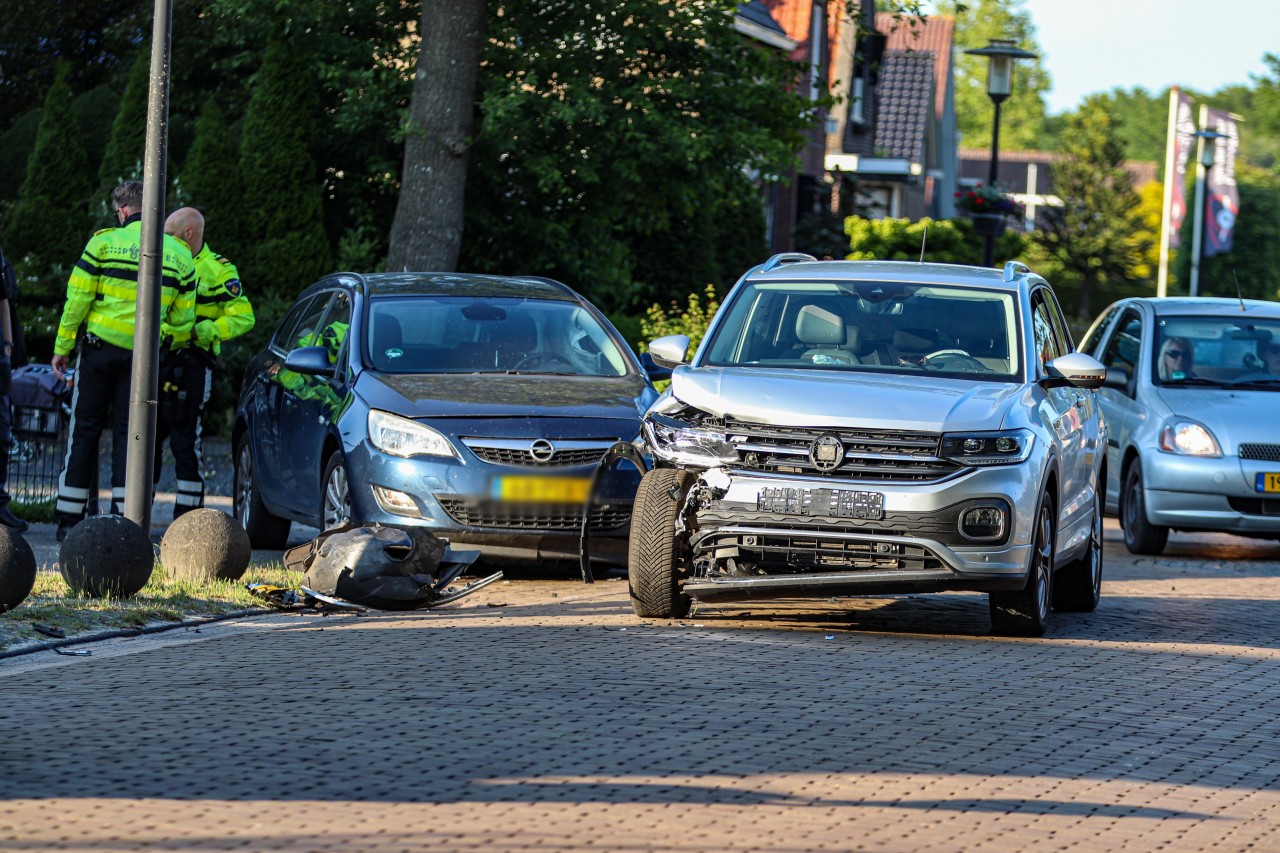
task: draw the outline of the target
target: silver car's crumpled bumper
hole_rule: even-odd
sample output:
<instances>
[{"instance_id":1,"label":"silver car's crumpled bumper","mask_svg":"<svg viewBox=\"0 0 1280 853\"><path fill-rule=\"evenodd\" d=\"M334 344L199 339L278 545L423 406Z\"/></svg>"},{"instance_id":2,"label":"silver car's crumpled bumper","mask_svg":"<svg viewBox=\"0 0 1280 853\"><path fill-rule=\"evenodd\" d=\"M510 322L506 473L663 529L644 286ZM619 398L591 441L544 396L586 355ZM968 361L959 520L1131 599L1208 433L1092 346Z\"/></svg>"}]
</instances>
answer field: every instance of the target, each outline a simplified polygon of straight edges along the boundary
<instances>
[{"instance_id":1,"label":"silver car's crumpled bumper","mask_svg":"<svg viewBox=\"0 0 1280 853\"><path fill-rule=\"evenodd\" d=\"M828 478L807 478L722 468L704 472L691 494L690 541L694 559L694 571L683 591L698 599L823 594L884 593L960 589L984 591L1021 588L1029 560L1032 523L1039 494L1030 464L975 469L936 483L849 482ZM799 490L807 499L834 489L875 493L884 497L881 518L837 518L816 514L802 506L780 507L771 497L781 489ZM1010 531L1002 541L989 544L971 543L958 533L960 509L974 501L1002 501L1011 510Z\"/></svg>"}]
</instances>

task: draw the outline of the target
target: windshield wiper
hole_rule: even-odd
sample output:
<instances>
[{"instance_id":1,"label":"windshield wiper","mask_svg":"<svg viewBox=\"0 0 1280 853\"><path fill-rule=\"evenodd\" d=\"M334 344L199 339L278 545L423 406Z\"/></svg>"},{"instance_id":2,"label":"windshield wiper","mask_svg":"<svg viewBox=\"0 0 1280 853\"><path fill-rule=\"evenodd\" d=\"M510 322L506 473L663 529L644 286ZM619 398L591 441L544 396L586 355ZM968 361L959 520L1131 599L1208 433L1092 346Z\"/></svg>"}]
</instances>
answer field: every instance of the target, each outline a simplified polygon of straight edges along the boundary
<instances>
[{"instance_id":1,"label":"windshield wiper","mask_svg":"<svg viewBox=\"0 0 1280 853\"><path fill-rule=\"evenodd\" d=\"M1163 384L1165 387L1186 386L1192 385L1199 386L1226 387L1226 383L1218 380L1210 379L1199 377L1187 377L1180 379L1164 380Z\"/></svg>"},{"instance_id":2,"label":"windshield wiper","mask_svg":"<svg viewBox=\"0 0 1280 853\"><path fill-rule=\"evenodd\" d=\"M1280 387L1280 378L1256 378L1258 379L1241 380L1233 383L1233 387L1258 387L1269 388Z\"/></svg>"}]
</instances>

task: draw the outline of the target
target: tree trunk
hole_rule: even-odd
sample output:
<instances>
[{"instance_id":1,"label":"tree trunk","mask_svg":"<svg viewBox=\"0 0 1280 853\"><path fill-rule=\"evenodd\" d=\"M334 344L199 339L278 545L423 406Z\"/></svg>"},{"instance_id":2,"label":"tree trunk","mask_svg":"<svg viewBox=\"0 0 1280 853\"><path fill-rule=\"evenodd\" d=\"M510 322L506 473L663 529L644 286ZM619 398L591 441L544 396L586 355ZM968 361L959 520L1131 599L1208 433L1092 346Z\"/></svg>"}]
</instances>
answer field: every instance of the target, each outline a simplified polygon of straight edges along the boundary
<instances>
[{"instance_id":1,"label":"tree trunk","mask_svg":"<svg viewBox=\"0 0 1280 853\"><path fill-rule=\"evenodd\" d=\"M486 0L424 0L421 21L421 42L410 109L401 189L391 231L387 267L388 271L454 271L461 243L468 157L474 125L476 82L482 49Z\"/></svg>"}]
</instances>

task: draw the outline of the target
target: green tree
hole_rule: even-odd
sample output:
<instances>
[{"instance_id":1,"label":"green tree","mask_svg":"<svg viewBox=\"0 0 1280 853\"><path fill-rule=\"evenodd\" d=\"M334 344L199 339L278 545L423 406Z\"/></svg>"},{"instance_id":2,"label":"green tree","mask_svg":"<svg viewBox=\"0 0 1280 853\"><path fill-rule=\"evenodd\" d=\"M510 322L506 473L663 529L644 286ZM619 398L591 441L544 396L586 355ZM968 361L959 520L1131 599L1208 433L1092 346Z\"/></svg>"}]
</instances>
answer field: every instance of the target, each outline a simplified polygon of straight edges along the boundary
<instances>
[{"instance_id":1,"label":"green tree","mask_svg":"<svg viewBox=\"0 0 1280 853\"><path fill-rule=\"evenodd\" d=\"M480 121L471 153L462 259L467 267L486 271L538 273L564 279L609 309L635 308L687 292L691 265L704 274L734 255L731 243L761 245L756 234L728 230L743 225L743 199L759 187L749 176L768 181L794 164L803 128L814 120L814 104L793 93L799 67L778 52L751 47L734 29L735 3L718 0L703 3L588 0L573 2L504 1L501 15L490 14L479 91ZM641 250L664 245L673 263L657 263Z\"/></svg>"},{"instance_id":2,"label":"green tree","mask_svg":"<svg viewBox=\"0 0 1280 853\"><path fill-rule=\"evenodd\" d=\"M62 63L43 105L33 153L28 160L26 175L4 231L5 253L14 260L30 254L46 262L74 263L84 246L89 223L86 211L92 191L93 181L75 113L75 101L68 81L69 65Z\"/></svg>"},{"instance_id":3,"label":"green tree","mask_svg":"<svg viewBox=\"0 0 1280 853\"><path fill-rule=\"evenodd\" d=\"M1163 167L1167 132L1169 95L1167 88L1155 96L1139 86L1130 90L1116 88L1107 93L1095 96L1094 104L1106 110L1119 120L1116 126L1116 133L1124 146L1127 157L1132 160L1155 162ZM1063 115L1063 127L1067 125L1081 107ZM1059 138L1053 149L1058 150L1066 140Z\"/></svg>"},{"instance_id":4,"label":"green tree","mask_svg":"<svg viewBox=\"0 0 1280 853\"><path fill-rule=\"evenodd\" d=\"M297 41L274 38L269 45L253 85L245 116L241 148L241 173L244 184L245 233L254 235L254 245L237 264L250 281L260 282L264 292L293 294L330 271L331 249L323 226L322 205L323 180L311 153L310 142L316 135L320 113L311 62Z\"/></svg>"},{"instance_id":5,"label":"green tree","mask_svg":"<svg viewBox=\"0 0 1280 853\"><path fill-rule=\"evenodd\" d=\"M1079 310L1081 318L1089 316L1091 294L1098 285L1123 282L1141 273L1152 236L1142 218L1141 199L1134 189L1130 173L1124 168L1125 152L1117 128L1117 121L1100 96L1090 96L1069 122L1063 149L1064 159L1051 165L1053 185L1064 205L1044 208L1044 228L1034 233L1035 240L1069 272L1081 279Z\"/></svg>"},{"instance_id":6,"label":"green tree","mask_svg":"<svg viewBox=\"0 0 1280 853\"><path fill-rule=\"evenodd\" d=\"M966 146L991 148L994 107L987 93L988 60L984 57L967 55L963 51L987 46L990 39L1013 39L1018 47L1043 55L1035 37L1036 31L1030 15L1022 7L1025 0L939 0L939 12L955 17L955 101L958 128ZM1002 149L1035 149L1043 147L1046 140L1046 111L1044 96L1052 86L1050 76L1040 59L1015 61L1013 92L1001 106L1000 145Z\"/></svg>"},{"instance_id":7,"label":"green tree","mask_svg":"<svg viewBox=\"0 0 1280 853\"><path fill-rule=\"evenodd\" d=\"M100 188L108 191L123 182L142 179L147 126L150 76L150 50L140 49L132 65L99 169Z\"/></svg>"},{"instance_id":8,"label":"green tree","mask_svg":"<svg viewBox=\"0 0 1280 853\"><path fill-rule=\"evenodd\" d=\"M1252 87L1235 85L1226 87L1213 94L1209 101L1214 106L1244 116L1247 121L1242 128L1239 157L1246 162L1267 169L1280 168L1280 55L1269 53L1263 57L1269 73L1265 76L1254 76Z\"/></svg>"},{"instance_id":9,"label":"green tree","mask_svg":"<svg viewBox=\"0 0 1280 853\"><path fill-rule=\"evenodd\" d=\"M196 128L195 140L177 177L180 203L193 206L202 211L206 221L205 235L217 249L234 260L240 256L243 243L242 219L245 199L237 145L225 121L222 111L213 100L208 100Z\"/></svg>"}]
</instances>

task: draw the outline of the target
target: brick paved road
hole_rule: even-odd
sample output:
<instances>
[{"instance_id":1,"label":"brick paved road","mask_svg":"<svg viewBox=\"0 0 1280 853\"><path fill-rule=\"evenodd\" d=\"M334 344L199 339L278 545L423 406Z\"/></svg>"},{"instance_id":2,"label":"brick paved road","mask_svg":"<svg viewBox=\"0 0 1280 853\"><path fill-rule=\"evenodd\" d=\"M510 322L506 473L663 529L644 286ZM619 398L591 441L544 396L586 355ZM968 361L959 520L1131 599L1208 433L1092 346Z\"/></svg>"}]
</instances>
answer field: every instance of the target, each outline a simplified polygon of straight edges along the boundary
<instances>
[{"instance_id":1,"label":"brick paved road","mask_svg":"<svg viewBox=\"0 0 1280 853\"><path fill-rule=\"evenodd\" d=\"M1059 616L1052 636L1038 641L988 638L985 599L975 595L907 597L703 611L682 622L637 622L628 614L624 583L526 579L493 587L445 612L368 617L277 616L106 644L84 659L43 653L0 662L0 850L484 850L1259 851L1280 850L1280 546L1221 537L1176 537L1162 559L1132 559L1109 526L1105 599L1095 615Z\"/></svg>"}]
</instances>

